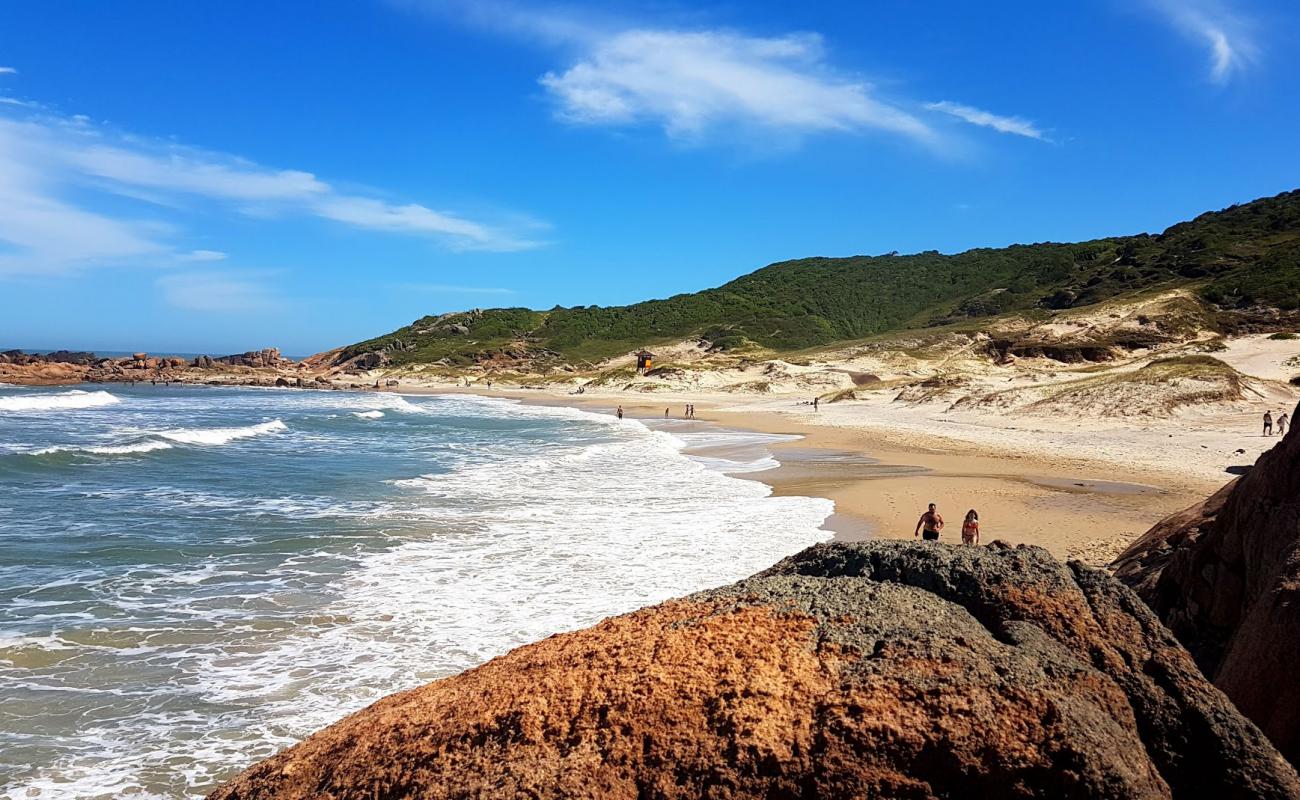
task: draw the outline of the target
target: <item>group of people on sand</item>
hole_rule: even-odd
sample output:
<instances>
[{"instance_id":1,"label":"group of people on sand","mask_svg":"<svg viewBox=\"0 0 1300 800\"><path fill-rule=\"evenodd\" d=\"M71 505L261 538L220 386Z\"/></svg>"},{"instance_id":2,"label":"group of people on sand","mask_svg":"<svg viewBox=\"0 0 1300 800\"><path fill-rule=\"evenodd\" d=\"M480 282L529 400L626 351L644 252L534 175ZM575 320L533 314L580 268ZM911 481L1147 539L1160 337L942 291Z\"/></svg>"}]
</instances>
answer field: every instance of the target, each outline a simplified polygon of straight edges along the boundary
<instances>
[{"instance_id":1,"label":"group of people on sand","mask_svg":"<svg viewBox=\"0 0 1300 800\"><path fill-rule=\"evenodd\" d=\"M1276 419L1277 436L1285 436L1287 428L1289 424L1289 415L1283 410ZM1263 418L1263 436L1272 436L1275 424L1271 411L1266 411Z\"/></svg>"},{"instance_id":2,"label":"group of people on sand","mask_svg":"<svg viewBox=\"0 0 1300 800\"><path fill-rule=\"evenodd\" d=\"M686 404L684 408L683 419L695 419L695 408L694 404ZM620 405L616 408L616 417L620 420L624 418L624 408ZM670 408L665 408L664 419L670 418Z\"/></svg>"},{"instance_id":3,"label":"group of people on sand","mask_svg":"<svg viewBox=\"0 0 1300 800\"><path fill-rule=\"evenodd\" d=\"M938 513L936 503L930 503L927 510L921 515L914 532L914 538L919 537L924 541L939 541L940 535L945 525L942 515ZM980 545L980 526L978 512L974 509L969 509L962 524L961 533L962 545Z\"/></svg>"}]
</instances>

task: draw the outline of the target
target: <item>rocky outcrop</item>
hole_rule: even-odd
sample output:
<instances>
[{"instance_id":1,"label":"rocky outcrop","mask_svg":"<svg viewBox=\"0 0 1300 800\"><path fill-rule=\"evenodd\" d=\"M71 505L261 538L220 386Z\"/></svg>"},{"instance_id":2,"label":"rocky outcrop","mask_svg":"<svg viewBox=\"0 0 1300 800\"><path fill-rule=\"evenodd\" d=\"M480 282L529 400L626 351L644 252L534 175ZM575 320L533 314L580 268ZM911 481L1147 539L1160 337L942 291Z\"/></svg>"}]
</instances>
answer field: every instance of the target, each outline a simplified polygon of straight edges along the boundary
<instances>
[{"instance_id":1,"label":"rocky outcrop","mask_svg":"<svg viewBox=\"0 0 1300 800\"><path fill-rule=\"evenodd\" d=\"M1280 443L1261 456L1250 471L1206 502L1161 522L1120 557L1113 566L1118 577L1135 589L1194 655L1207 676L1232 699L1241 711L1254 720L1293 763L1300 763L1300 682L1296 678L1300 657L1300 437L1292 430Z\"/></svg>"},{"instance_id":2,"label":"rocky outcrop","mask_svg":"<svg viewBox=\"0 0 1300 800\"><path fill-rule=\"evenodd\" d=\"M103 358L87 352L56 351L46 354L33 354L16 351L0 352L0 382L39 385L73 384L83 382L135 382L144 381L213 383L212 370L220 370L215 382L226 384L274 385L277 376L291 378L295 385L301 385L301 373L312 370L283 357L276 348L216 358L205 355L196 356L192 361L181 358L151 356L145 352L137 352L126 358Z\"/></svg>"},{"instance_id":3,"label":"rocky outcrop","mask_svg":"<svg viewBox=\"0 0 1300 800\"><path fill-rule=\"evenodd\" d=\"M255 368L271 368L283 366L291 362L283 358L277 348L267 348L260 351L249 351L244 353L212 358L211 361L222 364Z\"/></svg>"},{"instance_id":4,"label":"rocky outcrop","mask_svg":"<svg viewBox=\"0 0 1300 800\"><path fill-rule=\"evenodd\" d=\"M1260 733L1205 680L1187 653L1133 593L1103 572L1058 562L1039 548L963 548L895 542L818 545L745 581L607 620L587 630L550 637L456 676L391 696L255 766L211 795L216 800L312 798L590 797L1169 798L1300 798L1297 775Z\"/></svg>"}]
</instances>

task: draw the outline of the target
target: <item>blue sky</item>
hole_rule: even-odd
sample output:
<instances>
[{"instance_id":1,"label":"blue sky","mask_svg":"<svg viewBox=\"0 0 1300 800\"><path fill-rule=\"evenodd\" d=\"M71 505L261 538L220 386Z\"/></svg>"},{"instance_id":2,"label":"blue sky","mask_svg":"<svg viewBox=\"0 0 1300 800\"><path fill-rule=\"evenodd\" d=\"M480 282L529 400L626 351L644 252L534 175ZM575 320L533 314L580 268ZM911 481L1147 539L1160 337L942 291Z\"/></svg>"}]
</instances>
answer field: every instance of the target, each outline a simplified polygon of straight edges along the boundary
<instances>
[{"instance_id":1,"label":"blue sky","mask_svg":"<svg viewBox=\"0 0 1300 800\"><path fill-rule=\"evenodd\" d=\"M1289 0L1085 0L1071 3L884 0L872 3L603 3L595 6L398 0L298 3L53 3L9 0L0 11L0 346L224 352L271 346L299 355L386 332L427 313L481 306L619 304L712 286L771 262L805 256L962 249L1157 230L1198 213L1300 186L1300 8Z\"/></svg>"}]
</instances>

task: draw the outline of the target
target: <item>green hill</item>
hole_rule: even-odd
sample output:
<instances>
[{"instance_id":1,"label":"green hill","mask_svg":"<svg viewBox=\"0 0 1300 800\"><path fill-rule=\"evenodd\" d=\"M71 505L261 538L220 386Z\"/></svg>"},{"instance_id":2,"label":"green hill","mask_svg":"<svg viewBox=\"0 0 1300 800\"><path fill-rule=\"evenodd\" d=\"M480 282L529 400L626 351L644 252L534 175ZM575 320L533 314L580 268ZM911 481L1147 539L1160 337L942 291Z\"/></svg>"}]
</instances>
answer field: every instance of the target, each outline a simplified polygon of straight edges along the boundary
<instances>
[{"instance_id":1,"label":"green hill","mask_svg":"<svg viewBox=\"0 0 1300 800\"><path fill-rule=\"evenodd\" d=\"M977 249L949 256L932 251L915 254L802 259L773 264L713 289L625 306L556 308L544 312L513 307L426 317L394 332L344 348L340 361L370 352L384 352L395 364L430 363L469 364L503 351L517 356L550 354L566 361L596 360L639 347L699 336L724 349L754 344L779 351L803 349L897 330L941 325L1022 311L1074 308L1132 293L1183 286L1193 286L1216 317L1226 323L1300 309L1300 194L1298 190L1199 216L1156 235L1142 234L1070 244L1046 243Z\"/></svg>"}]
</instances>

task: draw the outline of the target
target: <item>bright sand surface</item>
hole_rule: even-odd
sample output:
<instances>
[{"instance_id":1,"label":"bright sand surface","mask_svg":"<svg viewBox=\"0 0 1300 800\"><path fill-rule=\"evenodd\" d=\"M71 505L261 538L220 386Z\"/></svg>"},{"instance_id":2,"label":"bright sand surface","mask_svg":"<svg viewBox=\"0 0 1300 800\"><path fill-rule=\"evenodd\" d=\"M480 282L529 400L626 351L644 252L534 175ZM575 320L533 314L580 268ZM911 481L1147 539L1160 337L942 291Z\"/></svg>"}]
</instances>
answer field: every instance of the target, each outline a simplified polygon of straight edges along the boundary
<instances>
[{"instance_id":1,"label":"bright sand surface","mask_svg":"<svg viewBox=\"0 0 1300 800\"><path fill-rule=\"evenodd\" d=\"M652 420L681 419L686 402L696 403L698 424L801 436L798 440L771 446L779 468L743 476L770 484L777 494L825 496L836 503L836 514L827 524L839 538L909 538L928 502L935 502L947 523L942 540L958 543L962 518L970 507L979 511L984 540L1041 545L1058 556L1103 565L1161 518L1209 496L1278 440L1260 435L1258 420L1267 404L1258 410L1204 411L1174 419L1133 422L1015 417L992 414L953 414L942 406L890 403L887 394L868 401L821 405L817 412L799 398L726 394L644 396L625 392L587 392L579 396L544 390L495 390L403 385L401 391L422 392L469 391L550 404L565 404L611 414L620 403L628 415Z\"/></svg>"}]
</instances>

